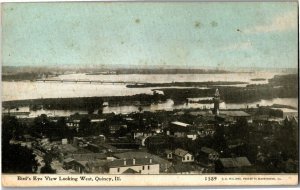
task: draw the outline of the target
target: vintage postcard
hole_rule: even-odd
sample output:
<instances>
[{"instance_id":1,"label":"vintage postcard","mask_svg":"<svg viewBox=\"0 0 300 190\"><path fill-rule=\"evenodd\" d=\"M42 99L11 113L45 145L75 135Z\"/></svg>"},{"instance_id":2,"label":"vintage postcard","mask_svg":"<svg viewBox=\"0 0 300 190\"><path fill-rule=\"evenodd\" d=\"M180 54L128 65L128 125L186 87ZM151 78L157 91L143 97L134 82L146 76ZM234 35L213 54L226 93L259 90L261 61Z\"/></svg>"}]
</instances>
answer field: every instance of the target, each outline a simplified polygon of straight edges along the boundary
<instances>
[{"instance_id":1,"label":"vintage postcard","mask_svg":"<svg viewBox=\"0 0 300 190\"><path fill-rule=\"evenodd\" d=\"M2 186L215 186L256 185L297 185L299 164L298 129L299 122L298 105L298 1L284 2L51 2L1 3L1 14L2 112L1 116L2 142Z\"/></svg>"}]
</instances>

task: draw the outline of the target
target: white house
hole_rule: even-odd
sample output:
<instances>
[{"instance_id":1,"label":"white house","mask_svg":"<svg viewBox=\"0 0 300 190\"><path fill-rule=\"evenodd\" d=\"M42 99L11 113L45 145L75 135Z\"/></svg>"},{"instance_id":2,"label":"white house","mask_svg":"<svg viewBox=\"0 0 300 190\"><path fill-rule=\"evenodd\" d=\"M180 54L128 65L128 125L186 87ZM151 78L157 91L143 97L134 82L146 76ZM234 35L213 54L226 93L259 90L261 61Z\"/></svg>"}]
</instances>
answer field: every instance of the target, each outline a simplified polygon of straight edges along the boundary
<instances>
[{"instance_id":1,"label":"white house","mask_svg":"<svg viewBox=\"0 0 300 190\"><path fill-rule=\"evenodd\" d=\"M176 150L175 148L174 155L175 158L183 163L192 162L194 161L194 156L187 151L179 148L177 148Z\"/></svg>"},{"instance_id":2,"label":"white house","mask_svg":"<svg viewBox=\"0 0 300 190\"><path fill-rule=\"evenodd\" d=\"M159 174L159 172L160 168L158 163L154 162L153 162L152 158L136 158L138 159L132 158L134 159L118 159L111 162L107 163L106 167L107 169L107 173L112 174L124 174L128 173L135 174L133 173L142 174Z\"/></svg>"}]
</instances>

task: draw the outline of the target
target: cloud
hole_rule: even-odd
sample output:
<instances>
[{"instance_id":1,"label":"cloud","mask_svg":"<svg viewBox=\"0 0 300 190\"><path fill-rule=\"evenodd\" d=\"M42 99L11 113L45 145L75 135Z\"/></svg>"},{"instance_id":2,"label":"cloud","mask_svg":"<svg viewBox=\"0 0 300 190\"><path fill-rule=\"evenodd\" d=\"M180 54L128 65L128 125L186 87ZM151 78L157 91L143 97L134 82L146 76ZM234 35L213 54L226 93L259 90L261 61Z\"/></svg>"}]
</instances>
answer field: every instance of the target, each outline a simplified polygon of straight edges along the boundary
<instances>
[{"instance_id":1,"label":"cloud","mask_svg":"<svg viewBox=\"0 0 300 190\"><path fill-rule=\"evenodd\" d=\"M260 33L279 32L287 31L298 28L297 27L297 12L295 11L290 11L283 14L281 15L273 18L273 19L269 24L263 25L258 25L251 28L245 29L244 28L244 33L253 34Z\"/></svg>"},{"instance_id":2,"label":"cloud","mask_svg":"<svg viewBox=\"0 0 300 190\"><path fill-rule=\"evenodd\" d=\"M250 49L252 47L252 43L249 41L244 42L234 43L226 46L222 48L220 49L224 51L228 51L243 50Z\"/></svg>"}]
</instances>

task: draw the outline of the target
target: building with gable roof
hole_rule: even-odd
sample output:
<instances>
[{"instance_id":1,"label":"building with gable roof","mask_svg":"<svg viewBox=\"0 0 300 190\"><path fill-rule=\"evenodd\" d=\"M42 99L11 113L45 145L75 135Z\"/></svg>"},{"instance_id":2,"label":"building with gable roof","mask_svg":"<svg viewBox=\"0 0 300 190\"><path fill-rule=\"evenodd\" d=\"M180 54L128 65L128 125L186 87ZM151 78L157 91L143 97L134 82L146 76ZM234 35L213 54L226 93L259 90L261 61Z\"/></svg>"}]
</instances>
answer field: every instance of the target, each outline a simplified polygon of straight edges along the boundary
<instances>
[{"instance_id":1,"label":"building with gable roof","mask_svg":"<svg viewBox=\"0 0 300 190\"><path fill-rule=\"evenodd\" d=\"M134 158L132 159L117 159L113 161L107 163L105 166L106 173L111 174L122 174L130 172L130 173L149 174L159 174L159 164L156 162L151 158Z\"/></svg>"},{"instance_id":2,"label":"building with gable roof","mask_svg":"<svg viewBox=\"0 0 300 190\"><path fill-rule=\"evenodd\" d=\"M169 167L171 167L172 163L171 162L156 155L145 152L139 151L128 151L130 152L117 153L113 154L114 157L118 159L131 159L136 158L134 159L145 158L150 158L155 162L159 164L159 167L160 173L165 172L166 172Z\"/></svg>"},{"instance_id":3,"label":"building with gable roof","mask_svg":"<svg viewBox=\"0 0 300 190\"><path fill-rule=\"evenodd\" d=\"M216 162L215 171L218 173L251 173L255 172L255 170L252 166L247 157L236 157L232 158L221 158Z\"/></svg>"},{"instance_id":4,"label":"building with gable roof","mask_svg":"<svg viewBox=\"0 0 300 190\"><path fill-rule=\"evenodd\" d=\"M183 163L191 162L194 162L194 156L192 154L185 150L180 148L176 148L178 149L175 149L174 154L173 154L175 159L177 159L175 160Z\"/></svg>"}]
</instances>

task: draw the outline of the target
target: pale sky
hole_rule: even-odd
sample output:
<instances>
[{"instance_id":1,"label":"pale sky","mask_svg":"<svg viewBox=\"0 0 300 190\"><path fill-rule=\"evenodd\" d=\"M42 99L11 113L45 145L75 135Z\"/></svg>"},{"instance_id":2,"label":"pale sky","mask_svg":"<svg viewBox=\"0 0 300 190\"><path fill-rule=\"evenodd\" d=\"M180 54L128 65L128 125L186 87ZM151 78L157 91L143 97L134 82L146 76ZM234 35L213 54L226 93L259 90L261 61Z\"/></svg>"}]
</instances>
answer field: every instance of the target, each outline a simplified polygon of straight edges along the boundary
<instances>
[{"instance_id":1,"label":"pale sky","mask_svg":"<svg viewBox=\"0 0 300 190\"><path fill-rule=\"evenodd\" d=\"M237 67L245 67L296 68L298 63L298 55L297 2L239 2L230 2L172 3L102 3L77 3L8 3L3 5L2 27L2 66L29 66L84 65L151 65L205 67L209 66L214 67L219 66L224 68Z\"/></svg>"}]
</instances>

